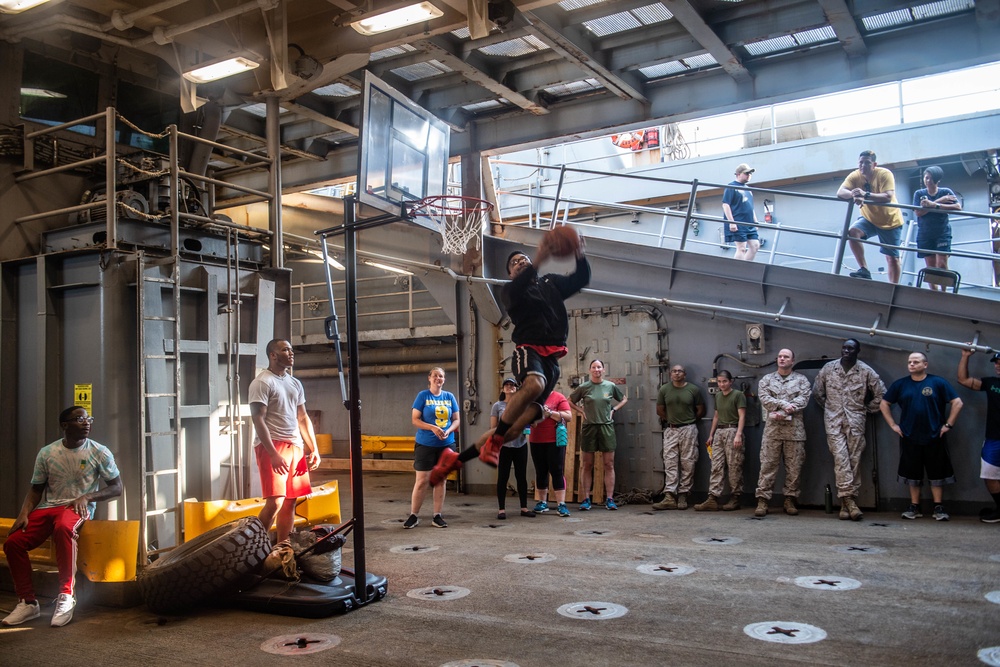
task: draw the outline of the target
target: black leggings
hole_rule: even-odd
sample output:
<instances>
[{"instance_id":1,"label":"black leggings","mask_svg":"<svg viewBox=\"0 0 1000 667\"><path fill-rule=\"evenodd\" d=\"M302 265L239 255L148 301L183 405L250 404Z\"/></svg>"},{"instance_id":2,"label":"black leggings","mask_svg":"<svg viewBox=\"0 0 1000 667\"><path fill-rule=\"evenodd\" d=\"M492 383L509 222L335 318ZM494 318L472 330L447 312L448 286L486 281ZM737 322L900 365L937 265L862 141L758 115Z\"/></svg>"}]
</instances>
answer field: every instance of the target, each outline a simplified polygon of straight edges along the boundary
<instances>
[{"instance_id":1,"label":"black leggings","mask_svg":"<svg viewBox=\"0 0 1000 667\"><path fill-rule=\"evenodd\" d=\"M527 478L526 474L528 453L528 446L520 447L501 447L498 462L497 492L498 508L504 511L508 483L511 467L513 465L519 499L521 508L527 507Z\"/></svg>"},{"instance_id":2,"label":"black leggings","mask_svg":"<svg viewBox=\"0 0 1000 667\"><path fill-rule=\"evenodd\" d=\"M552 489L557 490L565 490L565 463L566 447L558 447L555 442L550 443L530 443L531 455L536 472L536 489L548 489L550 474L552 478Z\"/></svg>"}]
</instances>

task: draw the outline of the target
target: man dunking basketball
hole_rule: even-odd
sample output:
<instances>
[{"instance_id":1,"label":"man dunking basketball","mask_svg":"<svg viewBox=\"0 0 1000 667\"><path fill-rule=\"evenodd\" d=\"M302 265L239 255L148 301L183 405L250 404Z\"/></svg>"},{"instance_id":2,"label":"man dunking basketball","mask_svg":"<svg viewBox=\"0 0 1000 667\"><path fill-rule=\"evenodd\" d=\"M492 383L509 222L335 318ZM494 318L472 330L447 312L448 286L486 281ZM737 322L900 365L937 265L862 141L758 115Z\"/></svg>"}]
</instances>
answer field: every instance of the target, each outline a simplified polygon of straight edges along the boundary
<instances>
[{"instance_id":1,"label":"man dunking basketball","mask_svg":"<svg viewBox=\"0 0 1000 667\"><path fill-rule=\"evenodd\" d=\"M576 269L571 275L547 274L540 277L535 269L549 257L561 252L560 243L564 243L569 227L555 232L549 232L540 245L533 264L525 253L516 250L508 257L506 267L511 280L501 289L501 298L513 325L512 339L516 346L512 370L521 386L508 403L496 427L482 436L476 445L458 454L446 448L430 476L431 485L440 484L451 472L460 468L464 462L477 457L489 465L496 466L500 449L505 442L515 439L527 425L542 417L542 405L557 383L560 376L558 360L567 353L568 317L564 301L589 284L591 272L589 263L585 256L582 242L576 242L570 254L576 254Z\"/></svg>"}]
</instances>

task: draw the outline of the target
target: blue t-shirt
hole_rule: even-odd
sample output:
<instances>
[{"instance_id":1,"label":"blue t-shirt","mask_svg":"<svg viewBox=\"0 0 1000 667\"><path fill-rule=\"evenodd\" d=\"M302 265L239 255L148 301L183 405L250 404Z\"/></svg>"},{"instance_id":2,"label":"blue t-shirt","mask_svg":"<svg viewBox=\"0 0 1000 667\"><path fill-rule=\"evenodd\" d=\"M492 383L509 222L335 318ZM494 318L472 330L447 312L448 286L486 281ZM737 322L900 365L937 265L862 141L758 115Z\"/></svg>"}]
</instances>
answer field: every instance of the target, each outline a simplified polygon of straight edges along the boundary
<instances>
[{"instance_id":1,"label":"blue t-shirt","mask_svg":"<svg viewBox=\"0 0 1000 667\"><path fill-rule=\"evenodd\" d=\"M754 223L754 210L753 195L751 191L747 190L738 190L728 186L724 192L723 203L728 204L735 221L741 223ZM743 187L745 185L737 181L732 181L729 186Z\"/></svg>"},{"instance_id":2,"label":"blue t-shirt","mask_svg":"<svg viewBox=\"0 0 1000 667\"><path fill-rule=\"evenodd\" d=\"M928 209L924 215L918 218L918 225L920 229L934 231L939 231L945 229L949 223L948 212L935 209ZM914 192L912 205L919 207L922 197L931 198L927 189L923 188ZM938 199L946 195L956 196L954 192L948 188L939 187L936 194L933 199Z\"/></svg>"},{"instance_id":3,"label":"blue t-shirt","mask_svg":"<svg viewBox=\"0 0 1000 667\"><path fill-rule=\"evenodd\" d=\"M421 412L421 419L428 424L433 424L446 431L451 423L453 415L459 413L459 406L454 395L446 391L441 391L440 395L436 396L429 390L425 389L418 394L411 408ZM432 431L418 428L415 439L417 444L434 447L444 447L455 443L454 431L443 440L439 439Z\"/></svg>"},{"instance_id":4,"label":"blue t-shirt","mask_svg":"<svg viewBox=\"0 0 1000 667\"><path fill-rule=\"evenodd\" d=\"M949 382L938 376L928 374L922 381L914 381L909 376L895 380L883 397L886 402L900 405L901 412L898 423L905 437L916 444L930 444L937 439L950 411L949 403L956 398L957 394Z\"/></svg>"}]
</instances>

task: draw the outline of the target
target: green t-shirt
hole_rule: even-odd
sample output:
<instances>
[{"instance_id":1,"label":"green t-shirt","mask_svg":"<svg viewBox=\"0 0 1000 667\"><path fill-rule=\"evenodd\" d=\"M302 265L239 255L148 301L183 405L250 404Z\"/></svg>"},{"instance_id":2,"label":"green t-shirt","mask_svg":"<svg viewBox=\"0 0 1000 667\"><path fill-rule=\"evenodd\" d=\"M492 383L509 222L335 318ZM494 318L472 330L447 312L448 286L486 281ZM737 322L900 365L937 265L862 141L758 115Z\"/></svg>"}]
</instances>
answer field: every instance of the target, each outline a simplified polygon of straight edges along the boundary
<instances>
[{"instance_id":1,"label":"green t-shirt","mask_svg":"<svg viewBox=\"0 0 1000 667\"><path fill-rule=\"evenodd\" d=\"M682 387L676 387L671 383L667 383L660 387L657 399L657 406L665 406L666 422L672 425L685 425L695 423L697 419L696 406L704 404L700 389L692 383L688 382Z\"/></svg>"},{"instance_id":2,"label":"green t-shirt","mask_svg":"<svg viewBox=\"0 0 1000 667\"><path fill-rule=\"evenodd\" d=\"M570 402L576 404L582 403L585 416L585 424L609 424L613 422L611 415L611 408L616 404L620 403L624 398L624 394L618 385L607 380L597 384L587 381L575 389L569 397Z\"/></svg>"},{"instance_id":3,"label":"green t-shirt","mask_svg":"<svg viewBox=\"0 0 1000 667\"><path fill-rule=\"evenodd\" d=\"M742 391L731 390L728 396L724 395L721 391L714 394L716 414L718 415L717 425L728 424L739 424L739 416L738 409L746 409L746 397Z\"/></svg>"}]
</instances>

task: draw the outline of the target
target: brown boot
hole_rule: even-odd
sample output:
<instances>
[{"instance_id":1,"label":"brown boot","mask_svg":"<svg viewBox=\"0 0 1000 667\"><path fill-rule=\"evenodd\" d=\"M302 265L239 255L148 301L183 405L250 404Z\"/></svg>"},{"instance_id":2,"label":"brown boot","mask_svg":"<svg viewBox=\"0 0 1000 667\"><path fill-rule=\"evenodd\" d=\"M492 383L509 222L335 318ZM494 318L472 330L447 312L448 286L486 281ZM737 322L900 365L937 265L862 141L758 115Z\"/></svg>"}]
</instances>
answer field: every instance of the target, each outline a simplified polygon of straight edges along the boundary
<instances>
[{"instance_id":1,"label":"brown boot","mask_svg":"<svg viewBox=\"0 0 1000 667\"><path fill-rule=\"evenodd\" d=\"M718 497L710 495L703 503L694 505L694 511L719 511L721 507L718 502Z\"/></svg>"},{"instance_id":2,"label":"brown boot","mask_svg":"<svg viewBox=\"0 0 1000 667\"><path fill-rule=\"evenodd\" d=\"M687 495L686 493L680 493L677 497L677 502L676 502L678 510L685 510L688 508Z\"/></svg>"},{"instance_id":3,"label":"brown boot","mask_svg":"<svg viewBox=\"0 0 1000 667\"><path fill-rule=\"evenodd\" d=\"M842 503L839 514L839 520L850 520L850 513L848 505L848 498L842 498Z\"/></svg>"},{"instance_id":4,"label":"brown boot","mask_svg":"<svg viewBox=\"0 0 1000 667\"><path fill-rule=\"evenodd\" d=\"M677 509L677 500L673 493L666 493L661 501L652 505L652 509L657 510L664 510Z\"/></svg>"},{"instance_id":5,"label":"brown boot","mask_svg":"<svg viewBox=\"0 0 1000 667\"><path fill-rule=\"evenodd\" d=\"M855 521L859 521L863 518L863 514L859 507L857 506L856 501L853 497L846 497L844 500L848 510L850 520Z\"/></svg>"},{"instance_id":6,"label":"brown boot","mask_svg":"<svg viewBox=\"0 0 1000 667\"><path fill-rule=\"evenodd\" d=\"M799 511L796 506L794 497L789 496L785 497L783 507L785 513L792 516L798 515Z\"/></svg>"},{"instance_id":7,"label":"brown boot","mask_svg":"<svg viewBox=\"0 0 1000 667\"><path fill-rule=\"evenodd\" d=\"M768 511L768 500L764 498L758 498L758 502L754 514L757 517L763 517L767 515Z\"/></svg>"},{"instance_id":8,"label":"brown boot","mask_svg":"<svg viewBox=\"0 0 1000 667\"><path fill-rule=\"evenodd\" d=\"M722 511L733 511L741 509L741 500L739 494L732 494L730 498L726 504L722 506Z\"/></svg>"}]
</instances>

